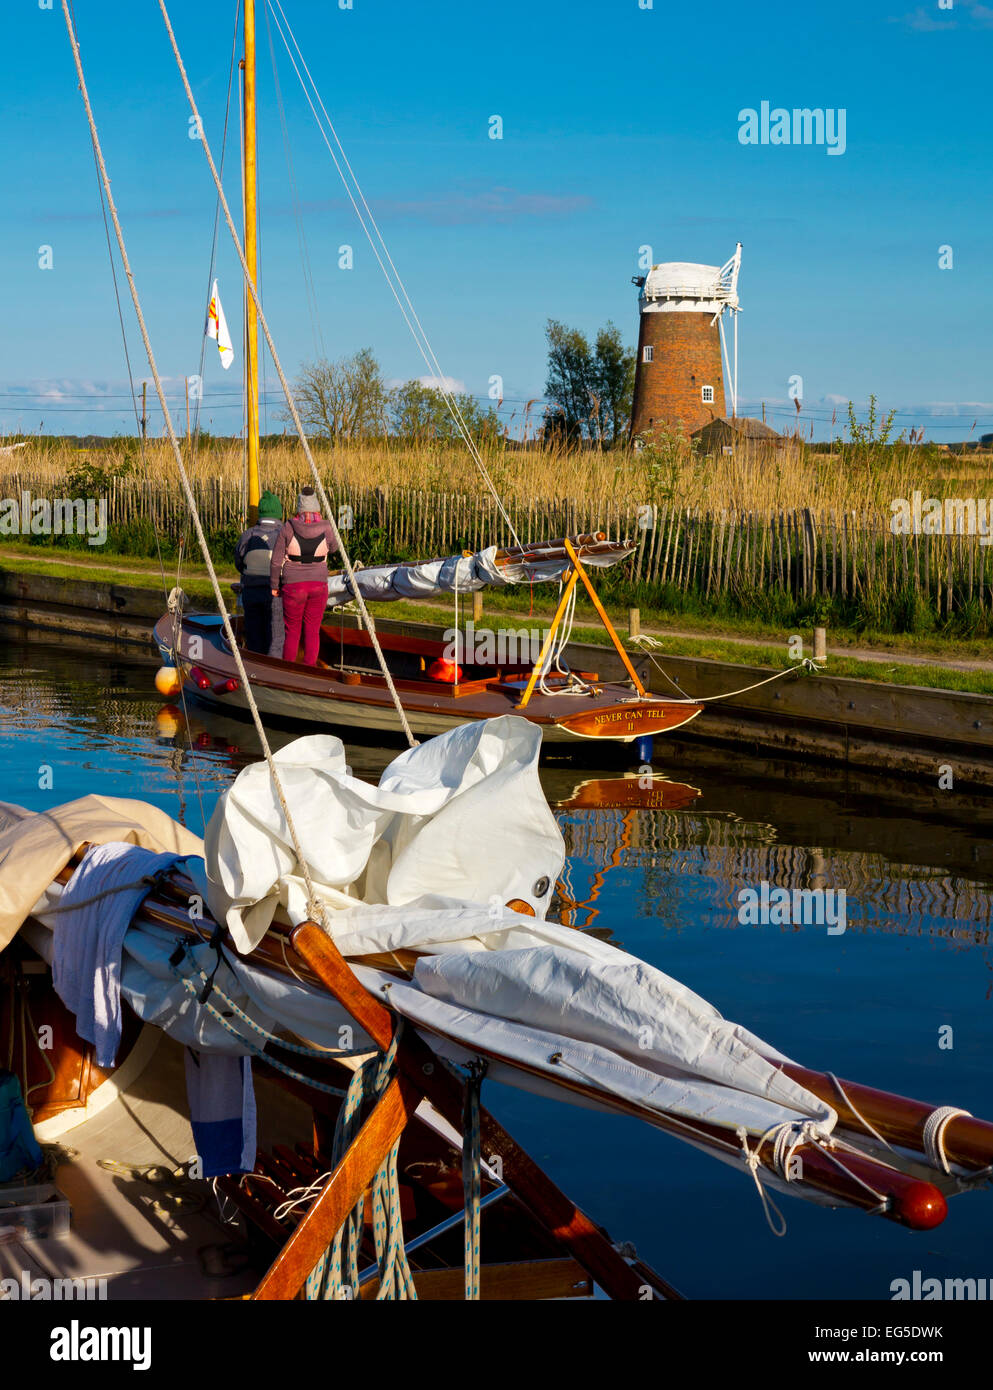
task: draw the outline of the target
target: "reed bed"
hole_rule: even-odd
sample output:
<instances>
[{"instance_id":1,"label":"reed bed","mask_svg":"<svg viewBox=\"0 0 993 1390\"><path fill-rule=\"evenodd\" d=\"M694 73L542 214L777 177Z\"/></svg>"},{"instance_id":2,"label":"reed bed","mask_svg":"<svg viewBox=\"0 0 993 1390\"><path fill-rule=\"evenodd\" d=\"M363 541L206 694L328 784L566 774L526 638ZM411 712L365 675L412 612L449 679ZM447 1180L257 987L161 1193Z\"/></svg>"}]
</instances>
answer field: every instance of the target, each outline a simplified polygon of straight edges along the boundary
<instances>
[{"instance_id":1,"label":"reed bed","mask_svg":"<svg viewBox=\"0 0 993 1390\"><path fill-rule=\"evenodd\" d=\"M759 443L728 456L701 457L682 444L660 450L518 449L493 444L486 447L486 464L523 542L597 529L637 543L631 562L602 579L611 598L686 611L764 612L788 622L804 617L900 631L926 631L955 617L960 632L983 636L993 628L993 549L971 534L899 535L890 530L893 498L985 496L989 488L990 456L895 446L863 452L844 445L821 453L793 440L778 449ZM510 543L511 535L482 479L466 455L449 445L382 440L315 448L315 456L351 549L365 564ZM16 469L0 475L0 498L20 495L74 496L76 487L107 498L112 550L149 554L148 540L173 546L190 531L186 505L171 477L175 467L164 441L148 442L143 458L132 439L81 452L65 444L35 443L15 454ZM243 524L243 457L236 443L211 441L189 450L189 469L204 525L226 552ZM290 507L305 474L298 446L268 441L262 451L262 481Z\"/></svg>"},{"instance_id":2,"label":"reed bed","mask_svg":"<svg viewBox=\"0 0 993 1390\"><path fill-rule=\"evenodd\" d=\"M886 508L894 497L910 497L914 489L940 497L950 490L977 496L990 486L993 454L950 454L931 447L894 446L873 452L844 444L821 450L792 439L778 449L762 443L744 445L729 456L701 456L681 440L669 440L663 450L540 448L515 448L496 439L480 444L484 462L502 497L516 503L567 498L616 505L666 503L682 506L766 512L807 507L843 511ZM326 482L340 491L375 487L387 491L409 488L483 496L488 489L464 448L445 442L412 442L389 438L333 446L313 440L315 460ZM32 441L13 455L0 455L0 473L31 475L52 492L79 476L83 462L95 474L166 480L175 477L175 464L167 441L148 440L143 458L135 439L120 439L82 450L64 441ZM243 486L244 460L240 443L208 439L195 448L184 445L189 476L203 487L217 481L226 490ZM308 474L299 445L289 440L262 443L261 458L263 484L288 499Z\"/></svg>"}]
</instances>

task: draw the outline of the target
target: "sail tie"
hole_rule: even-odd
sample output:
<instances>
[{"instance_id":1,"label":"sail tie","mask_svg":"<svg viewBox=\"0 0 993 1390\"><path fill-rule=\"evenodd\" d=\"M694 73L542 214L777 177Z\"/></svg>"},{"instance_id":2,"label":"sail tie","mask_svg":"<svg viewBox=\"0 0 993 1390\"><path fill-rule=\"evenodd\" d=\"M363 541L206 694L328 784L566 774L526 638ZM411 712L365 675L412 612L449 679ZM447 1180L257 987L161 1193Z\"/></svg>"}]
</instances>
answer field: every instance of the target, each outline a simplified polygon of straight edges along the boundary
<instances>
[{"instance_id":1,"label":"sail tie","mask_svg":"<svg viewBox=\"0 0 993 1390\"><path fill-rule=\"evenodd\" d=\"M971 1117L971 1112L952 1106L943 1106L935 1109L928 1116L923 1127L923 1144L925 1153L932 1167L939 1168L948 1176L951 1172L949 1161L944 1148L944 1132L949 1122L956 1117Z\"/></svg>"}]
</instances>

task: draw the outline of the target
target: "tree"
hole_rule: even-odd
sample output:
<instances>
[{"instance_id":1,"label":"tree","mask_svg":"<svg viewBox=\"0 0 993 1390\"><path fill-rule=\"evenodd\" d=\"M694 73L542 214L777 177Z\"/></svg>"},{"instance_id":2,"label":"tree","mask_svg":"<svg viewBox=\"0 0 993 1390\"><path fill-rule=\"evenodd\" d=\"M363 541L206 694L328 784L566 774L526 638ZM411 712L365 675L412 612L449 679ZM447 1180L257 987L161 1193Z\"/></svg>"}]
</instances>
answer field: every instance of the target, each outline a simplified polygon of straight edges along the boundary
<instances>
[{"instance_id":1,"label":"tree","mask_svg":"<svg viewBox=\"0 0 993 1390\"><path fill-rule=\"evenodd\" d=\"M390 394L390 410L392 433L404 439L419 440L461 438L459 428L442 390L417 380L410 380L395 388ZM488 433L493 435L499 427L498 416L493 408L483 409L469 393L449 393L449 398L461 416L470 435L477 441Z\"/></svg>"},{"instance_id":2,"label":"tree","mask_svg":"<svg viewBox=\"0 0 993 1390\"><path fill-rule=\"evenodd\" d=\"M635 352L624 347L620 332L611 322L598 332L594 348L581 330L569 328L555 320L549 320L545 330L548 347L548 373L544 392L551 403L545 434L575 442L588 437L600 446L616 444L623 436L630 418L634 383Z\"/></svg>"},{"instance_id":3,"label":"tree","mask_svg":"<svg viewBox=\"0 0 993 1390\"><path fill-rule=\"evenodd\" d=\"M632 412L636 351L624 347L620 331L611 321L597 333L594 367L595 390L599 401L600 442L615 445L626 435Z\"/></svg>"},{"instance_id":4,"label":"tree","mask_svg":"<svg viewBox=\"0 0 993 1390\"><path fill-rule=\"evenodd\" d=\"M371 349L365 348L350 357L331 362L325 359L304 366L296 387L296 395L303 421L316 433L334 442L359 439L385 433L387 428L388 394L379 365Z\"/></svg>"},{"instance_id":5,"label":"tree","mask_svg":"<svg viewBox=\"0 0 993 1390\"><path fill-rule=\"evenodd\" d=\"M550 319L546 326L546 339L548 343L548 372L544 391L551 405L546 430L550 433L571 443L582 439L589 422L592 400L593 379L590 346L586 337L580 330L570 329L561 323Z\"/></svg>"}]
</instances>

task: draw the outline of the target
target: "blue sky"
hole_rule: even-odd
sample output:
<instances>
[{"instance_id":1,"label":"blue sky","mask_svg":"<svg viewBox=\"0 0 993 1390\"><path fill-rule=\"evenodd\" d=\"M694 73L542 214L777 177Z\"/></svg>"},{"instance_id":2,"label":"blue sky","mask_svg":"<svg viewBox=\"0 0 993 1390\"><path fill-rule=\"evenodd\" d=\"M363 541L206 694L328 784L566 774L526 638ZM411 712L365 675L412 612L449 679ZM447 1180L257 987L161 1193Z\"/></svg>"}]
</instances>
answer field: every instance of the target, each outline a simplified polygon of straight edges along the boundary
<instances>
[{"instance_id":1,"label":"blue sky","mask_svg":"<svg viewBox=\"0 0 993 1390\"><path fill-rule=\"evenodd\" d=\"M993 429L993 4L904 0L759 6L648 0L281 0L446 375L484 397L491 377L501 376L506 416L542 393L549 316L592 332L610 318L636 341L638 248L649 244L655 259L720 263L744 243L740 290L741 411L786 421L790 377L803 377L804 419L830 432L831 412L872 394L941 441ZM0 14L0 82L5 93L0 217L0 430L112 433L129 429L126 372L89 141L58 0L5 0ZM215 201L155 0L74 0L83 61L160 369L181 402L183 377L198 371ZM391 380L426 371L344 195L277 33L272 29L320 323L328 356L372 346ZM259 2L263 297L281 355L291 374L316 354L261 0ZM225 105L235 0L173 0L169 7L210 139L218 152ZM739 111L771 105L846 111L846 148L841 156L821 145L746 145L739 138ZM216 271L239 360L229 374L211 347L206 359L202 424L219 432L237 430L239 368L240 272L226 232L219 241ZM124 311L136 377L147 374L129 303ZM240 197L235 122L226 187ZM354 269L338 269L338 246L354 246ZM939 270L939 246L952 247L953 269ZM39 270L39 247L52 247L53 269ZM503 118L503 140L488 138L491 116Z\"/></svg>"}]
</instances>

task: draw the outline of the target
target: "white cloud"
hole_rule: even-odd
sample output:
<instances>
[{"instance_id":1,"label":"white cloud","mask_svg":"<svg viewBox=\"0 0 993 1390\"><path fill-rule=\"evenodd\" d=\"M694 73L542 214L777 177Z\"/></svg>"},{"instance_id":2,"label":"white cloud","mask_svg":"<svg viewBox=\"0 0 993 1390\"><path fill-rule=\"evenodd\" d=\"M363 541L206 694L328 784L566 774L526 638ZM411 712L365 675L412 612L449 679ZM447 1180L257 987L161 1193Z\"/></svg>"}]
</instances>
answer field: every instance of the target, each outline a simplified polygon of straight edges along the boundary
<instances>
[{"instance_id":1,"label":"white cloud","mask_svg":"<svg viewBox=\"0 0 993 1390\"><path fill-rule=\"evenodd\" d=\"M427 375L416 378L421 385L431 389L444 390L453 394L465 393L466 387L464 381L446 376L440 377Z\"/></svg>"}]
</instances>

